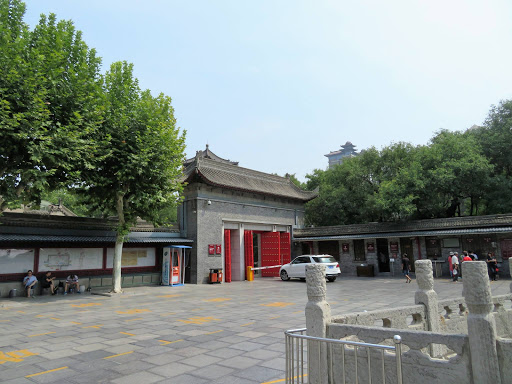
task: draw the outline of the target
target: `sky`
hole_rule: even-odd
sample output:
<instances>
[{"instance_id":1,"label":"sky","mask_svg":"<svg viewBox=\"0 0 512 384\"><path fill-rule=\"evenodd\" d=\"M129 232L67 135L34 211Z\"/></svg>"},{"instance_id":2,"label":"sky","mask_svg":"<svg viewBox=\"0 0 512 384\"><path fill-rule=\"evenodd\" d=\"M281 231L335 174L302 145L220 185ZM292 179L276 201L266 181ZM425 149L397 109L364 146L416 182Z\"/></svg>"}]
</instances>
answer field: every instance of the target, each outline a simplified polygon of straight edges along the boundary
<instances>
[{"instance_id":1,"label":"sky","mask_svg":"<svg viewBox=\"0 0 512 384\"><path fill-rule=\"evenodd\" d=\"M186 132L187 158L208 145L217 156L240 162L240 166L279 175L294 174L301 180L315 169L327 169L328 159L324 156L350 140L360 150L373 146L379 149L399 141L425 146L438 129L458 131L483 123L492 105L512 97L512 3L508 0L307 0L142 0L26 0L25 22L34 28L41 14L55 13L58 19L72 20L89 47L96 49L106 71L112 62L124 60L134 64L134 72L142 89L149 89L155 95L161 92L172 98L178 125Z\"/></svg>"}]
</instances>

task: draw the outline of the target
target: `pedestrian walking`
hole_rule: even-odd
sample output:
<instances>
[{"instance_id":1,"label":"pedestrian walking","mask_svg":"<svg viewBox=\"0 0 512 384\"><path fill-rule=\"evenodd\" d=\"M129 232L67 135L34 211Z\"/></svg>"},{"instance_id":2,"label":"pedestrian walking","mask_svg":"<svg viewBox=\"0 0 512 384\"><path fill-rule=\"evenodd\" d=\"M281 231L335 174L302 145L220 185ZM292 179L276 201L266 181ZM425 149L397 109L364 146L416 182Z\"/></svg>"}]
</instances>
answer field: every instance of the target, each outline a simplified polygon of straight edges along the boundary
<instances>
[{"instance_id":1,"label":"pedestrian walking","mask_svg":"<svg viewBox=\"0 0 512 384\"><path fill-rule=\"evenodd\" d=\"M408 257L407 253L404 253L402 257L402 266L403 274L405 275L406 279L406 283L410 283L412 280L409 275L410 271L410 261Z\"/></svg>"}]
</instances>

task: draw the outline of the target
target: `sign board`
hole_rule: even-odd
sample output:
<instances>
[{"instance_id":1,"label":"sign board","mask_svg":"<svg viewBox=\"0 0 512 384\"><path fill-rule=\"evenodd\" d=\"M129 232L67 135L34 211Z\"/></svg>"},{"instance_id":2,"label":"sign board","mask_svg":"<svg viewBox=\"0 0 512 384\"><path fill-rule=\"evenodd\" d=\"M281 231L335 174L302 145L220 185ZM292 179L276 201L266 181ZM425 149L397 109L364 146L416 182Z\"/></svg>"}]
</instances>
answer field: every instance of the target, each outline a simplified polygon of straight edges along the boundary
<instances>
[{"instance_id":1,"label":"sign board","mask_svg":"<svg viewBox=\"0 0 512 384\"><path fill-rule=\"evenodd\" d=\"M210 255L214 255L215 253L215 245L213 244L209 244L208 247L208 254Z\"/></svg>"},{"instance_id":2,"label":"sign board","mask_svg":"<svg viewBox=\"0 0 512 384\"><path fill-rule=\"evenodd\" d=\"M222 249L221 244L217 244L215 247L215 252L217 255L221 255L221 251Z\"/></svg>"},{"instance_id":3,"label":"sign board","mask_svg":"<svg viewBox=\"0 0 512 384\"><path fill-rule=\"evenodd\" d=\"M166 286L170 285L169 276L170 278L170 261L171 263L170 255L171 251L170 248L164 247L166 248L163 248L162 271L162 285Z\"/></svg>"}]
</instances>

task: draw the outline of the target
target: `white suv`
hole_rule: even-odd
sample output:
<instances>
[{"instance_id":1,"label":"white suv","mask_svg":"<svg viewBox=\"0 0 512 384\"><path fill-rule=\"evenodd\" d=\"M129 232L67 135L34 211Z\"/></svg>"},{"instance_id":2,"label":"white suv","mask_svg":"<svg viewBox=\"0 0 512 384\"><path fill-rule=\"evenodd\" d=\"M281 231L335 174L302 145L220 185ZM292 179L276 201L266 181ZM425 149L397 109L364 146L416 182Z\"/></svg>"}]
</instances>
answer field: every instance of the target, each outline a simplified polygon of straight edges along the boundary
<instances>
[{"instance_id":1,"label":"white suv","mask_svg":"<svg viewBox=\"0 0 512 384\"><path fill-rule=\"evenodd\" d=\"M308 265L320 263L326 265L325 274L327 279L331 282L335 281L337 276L341 273L338 262L330 255L303 255L297 257L289 263L280 267L280 276L283 281L291 280L289 278L296 278L305 279L306 275L306 266Z\"/></svg>"}]
</instances>

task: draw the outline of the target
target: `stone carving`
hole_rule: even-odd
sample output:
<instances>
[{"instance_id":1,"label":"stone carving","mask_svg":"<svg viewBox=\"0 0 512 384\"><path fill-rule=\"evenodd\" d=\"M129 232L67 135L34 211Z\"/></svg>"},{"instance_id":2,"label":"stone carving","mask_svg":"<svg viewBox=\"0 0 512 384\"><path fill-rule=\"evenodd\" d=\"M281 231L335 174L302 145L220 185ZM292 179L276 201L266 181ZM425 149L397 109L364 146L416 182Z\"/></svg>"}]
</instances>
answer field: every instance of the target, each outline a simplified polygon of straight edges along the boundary
<instances>
[{"instance_id":1,"label":"stone carving","mask_svg":"<svg viewBox=\"0 0 512 384\"><path fill-rule=\"evenodd\" d=\"M512 299L512 293L504 295L492 297L486 263L481 261L467 262L464 267L463 292L465 298L455 298L439 301L434 290L432 264L429 260L420 260L415 263L418 286L415 296L416 306L401 307L376 311L355 313L332 317L329 305L326 301L326 287L323 266L313 266L306 272L308 300L306 307L307 335L315 337L341 339L352 337L359 341L376 344L389 344L396 333L402 337L402 344L408 349L402 355L404 377L409 377L421 383L494 384L509 383L512 372L512 310L504 305ZM315 342L308 343L308 351L319 358L309 361L308 381L313 384L336 382L342 373L339 364L335 363L333 373L328 370L327 362L338 357L336 348L331 356L325 344ZM354 359L345 360L349 367L344 371L350 373L354 371ZM392 380L396 379L396 371L386 369L386 377ZM371 363L372 372L382 369L380 365ZM385 355L387 359L392 359L392 355ZM374 325L381 320L382 326ZM365 370L359 365L361 374Z\"/></svg>"},{"instance_id":2,"label":"stone carving","mask_svg":"<svg viewBox=\"0 0 512 384\"><path fill-rule=\"evenodd\" d=\"M307 335L310 336L326 338L326 334L327 324L331 322L331 311L330 306L326 300L326 290L325 265L316 264L316 265L307 265L306 272L307 292L309 300L305 308ZM314 384L326 384L328 381L327 375L322 375L321 372L327 372L327 349L326 345L312 342L308 344L309 353L313 356L323 356L319 359L314 359L309 362L309 375L310 373L309 383Z\"/></svg>"},{"instance_id":3,"label":"stone carving","mask_svg":"<svg viewBox=\"0 0 512 384\"><path fill-rule=\"evenodd\" d=\"M466 262L464 266L464 275L463 282L464 286L463 293L469 312L467 320L469 341L471 352L471 362L474 382L479 383L500 384L501 380L496 343L497 339L495 319L492 313L494 306L489 281L486 262L480 261Z\"/></svg>"},{"instance_id":4,"label":"stone carving","mask_svg":"<svg viewBox=\"0 0 512 384\"><path fill-rule=\"evenodd\" d=\"M432 260L417 260L415 263L415 269L417 281L420 290L427 291L434 290L434 281L432 265Z\"/></svg>"},{"instance_id":5,"label":"stone carving","mask_svg":"<svg viewBox=\"0 0 512 384\"><path fill-rule=\"evenodd\" d=\"M317 264L307 265L306 270L307 291L308 299L311 301L320 301L325 300L326 296L326 288L325 269L324 265Z\"/></svg>"},{"instance_id":6,"label":"stone carving","mask_svg":"<svg viewBox=\"0 0 512 384\"><path fill-rule=\"evenodd\" d=\"M437 294L434 290L434 282L432 264L432 260L417 260L415 263L416 278L418 285L418 289L415 294L415 304L424 304L426 311L426 322L427 330L433 332L439 332L440 328L438 310L438 298ZM445 348L443 346L436 344L430 344L430 354L434 357L442 356L445 352Z\"/></svg>"}]
</instances>

